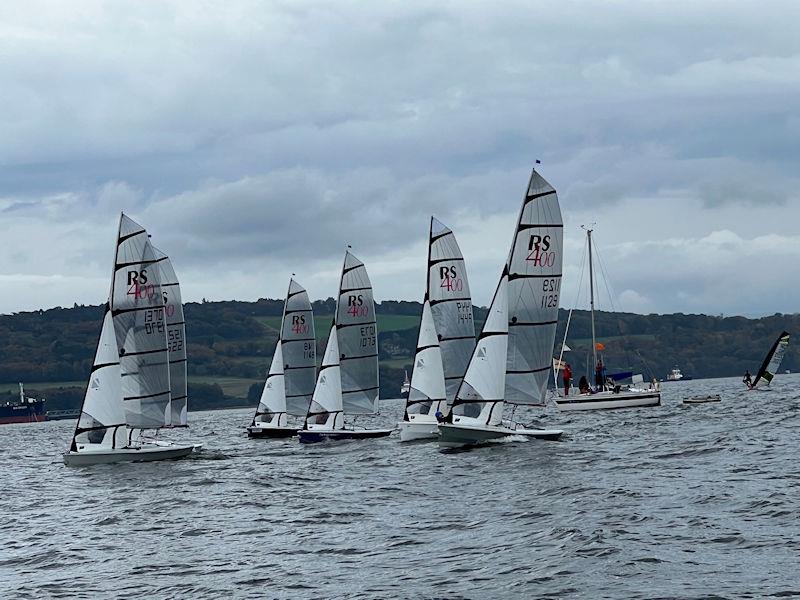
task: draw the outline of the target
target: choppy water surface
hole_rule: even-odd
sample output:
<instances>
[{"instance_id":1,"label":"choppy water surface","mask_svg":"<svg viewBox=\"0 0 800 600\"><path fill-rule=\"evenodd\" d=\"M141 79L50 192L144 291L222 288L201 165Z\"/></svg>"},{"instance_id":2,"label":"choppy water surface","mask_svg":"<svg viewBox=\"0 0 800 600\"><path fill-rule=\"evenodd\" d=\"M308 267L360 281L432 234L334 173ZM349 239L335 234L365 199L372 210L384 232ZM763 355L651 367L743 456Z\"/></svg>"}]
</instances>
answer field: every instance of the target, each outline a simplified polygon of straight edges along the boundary
<instances>
[{"instance_id":1,"label":"choppy water surface","mask_svg":"<svg viewBox=\"0 0 800 600\"><path fill-rule=\"evenodd\" d=\"M548 410L540 422L569 432L563 442L526 441L498 443L472 451L441 453L434 444L400 444L396 438L306 446L293 441L248 440L243 429L251 417L249 409L191 414L192 430L173 434L206 444L198 458L171 462L67 468L60 461L74 425L72 421L0 426L0 515L0 595L4 598L80 597L205 598L228 597L275 598L755 598L800 596L800 468L798 464L800 376L777 377L770 392L744 392L736 379L665 383L662 408L570 414ZM689 406L679 403L683 396L721 392L723 403ZM386 401L377 421L389 424L401 416L401 401Z\"/></svg>"}]
</instances>

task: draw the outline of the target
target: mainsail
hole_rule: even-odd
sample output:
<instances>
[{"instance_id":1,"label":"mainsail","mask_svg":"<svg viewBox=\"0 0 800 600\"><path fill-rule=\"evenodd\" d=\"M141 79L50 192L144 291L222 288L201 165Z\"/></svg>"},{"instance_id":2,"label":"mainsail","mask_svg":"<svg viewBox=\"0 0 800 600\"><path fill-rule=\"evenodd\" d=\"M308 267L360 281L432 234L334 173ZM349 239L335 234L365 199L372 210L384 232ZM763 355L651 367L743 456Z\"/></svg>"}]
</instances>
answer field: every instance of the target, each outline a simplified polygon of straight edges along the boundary
<instances>
[{"instance_id":1,"label":"mainsail","mask_svg":"<svg viewBox=\"0 0 800 600\"><path fill-rule=\"evenodd\" d=\"M336 325L341 377L341 390L344 413L349 414L371 414L377 412L377 403L379 388L377 329L372 288L364 264L348 251L345 256L337 304Z\"/></svg>"},{"instance_id":2,"label":"mainsail","mask_svg":"<svg viewBox=\"0 0 800 600\"><path fill-rule=\"evenodd\" d=\"M314 389L316 377L316 342L312 307L306 290L292 279L289 284L282 321L280 337L285 385L285 409L288 414L299 416L306 416Z\"/></svg>"},{"instance_id":3,"label":"mainsail","mask_svg":"<svg viewBox=\"0 0 800 600\"><path fill-rule=\"evenodd\" d=\"M533 169L520 213L508 262L508 349L505 388L505 400L512 404L544 405L546 387L550 370L557 323L562 270L563 224L556 190Z\"/></svg>"},{"instance_id":4,"label":"mainsail","mask_svg":"<svg viewBox=\"0 0 800 600\"><path fill-rule=\"evenodd\" d=\"M127 442L127 430L122 396L119 359L110 307L106 304L106 310L93 364L71 448L75 452L79 443L95 443L112 449L125 446Z\"/></svg>"},{"instance_id":5,"label":"mainsail","mask_svg":"<svg viewBox=\"0 0 800 600\"><path fill-rule=\"evenodd\" d=\"M445 383L442 360L442 356L429 302L427 298L424 303L409 393L406 405L406 414L433 414L445 408L446 399L445 394Z\"/></svg>"},{"instance_id":6,"label":"mainsail","mask_svg":"<svg viewBox=\"0 0 800 600\"><path fill-rule=\"evenodd\" d=\"M476 343L471 298L464 259L453 232L435 218L431 217L429 241L427 292L441 351L448 403L452 401L463 377Z\"/></svg>"},{"instance_id":7,"label":"mainsail","mask_svg":"<svg viewBox=\"0 0 800 600\"><path fill-rule=\"evenodd\" d=\"M110 304L120 363L123 402L128 426L132 428L159 428L172 423L170 400L170 375L164 305L156 256L145 229L123 214L120 221Z\"/></svg>"},{"instance_id":8,"label":"mainsail","mask_svg":"<svg viewBox=\"0 0 800 600\"><path fill-rule=\"evenodd\" d=\"M164 302L164 309L167 327L167 342L169 361L171 400L170 398L170 411L171 419L168 425L175 426L187 426L188 412L188 391L185 319L179 283L170 259L166 254L154 247L153 248L160 271L161 290Z\"/></svg>"},{"instance_id":9,"label":"mainsail","mask_svg":"<svg viewBox=\"0 0 800 600\"><path fill-rule=\"evenodd\" d=\"M502 420L504 394L506 379L506 358L508 343L509 322L508 317L508 295L509 279L506 267L502 275L488 312L487 319L479 336L464 377L454 399L452 409L453 414L476 418L480 417L488 425L499 425Z\"/></svg>"},{"instance_id":10,"label":"mainsail","mask_svg":"<svg viewBox=\"0 0 800 600\"><path fill-rule=\"evenodd\" d=\"M322 363L318 375L312 399L306 418L306 423L329 424L331 428L342 428L344 424L343 415L342 391L336 323L331 328Z\"/></svg>"},{"instance_id":11,"label":"mainsail","mask_svg":"<svg viewBox=\"0 0 800 600\"><path fill-rule=\"evenodd\" d=\"M789 332L783 331L777 338L763 362L752 384L753 388L770 384L775 374L777 373L789 343Z\"/></svg>"}]
</instances>

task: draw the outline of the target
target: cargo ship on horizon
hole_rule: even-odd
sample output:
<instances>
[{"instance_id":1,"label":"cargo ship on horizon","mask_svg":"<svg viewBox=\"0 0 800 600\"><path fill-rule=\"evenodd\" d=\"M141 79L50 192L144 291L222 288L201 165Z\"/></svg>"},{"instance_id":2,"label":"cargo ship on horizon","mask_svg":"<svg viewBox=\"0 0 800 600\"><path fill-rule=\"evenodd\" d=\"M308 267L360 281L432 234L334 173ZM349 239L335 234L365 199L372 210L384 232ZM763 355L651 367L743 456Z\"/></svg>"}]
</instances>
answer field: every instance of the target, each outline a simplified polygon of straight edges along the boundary
<instances>
[{"instance_id":1,"label":"cargo ship on horizon","mask_svg":"<svg viewBox=\"0 0 800 600\"><path fill-rule=\"evenodd\" d=\"M25 398L23 383L19 383L20 394L18 402L10 402L0 405L0 424L5 424L35 422L46 421L46 415L44 407L46 399Z\"/></svg>"}]
</instances>

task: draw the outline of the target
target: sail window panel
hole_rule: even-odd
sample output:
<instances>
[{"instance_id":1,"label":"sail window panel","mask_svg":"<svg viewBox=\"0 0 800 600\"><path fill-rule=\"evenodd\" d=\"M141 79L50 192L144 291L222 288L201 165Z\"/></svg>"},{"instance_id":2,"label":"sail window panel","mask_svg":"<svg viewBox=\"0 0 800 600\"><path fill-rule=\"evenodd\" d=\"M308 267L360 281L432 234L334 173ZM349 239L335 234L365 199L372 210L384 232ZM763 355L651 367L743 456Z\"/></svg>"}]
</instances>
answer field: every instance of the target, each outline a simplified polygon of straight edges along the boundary
<instances>
[{"instance_id":1,"label":"sail window panel","mask_svg":"<svg viewBox=\"0 0 800 600\"><path fill-rule=\"evenodd\" d=\"M467 382L463 382L458 391L458 397L452 409L454 415L476 418L480 415L482 409L485 403L482 403L483 397L478 390L477 390Z\"/></svg>"}]
</instances>

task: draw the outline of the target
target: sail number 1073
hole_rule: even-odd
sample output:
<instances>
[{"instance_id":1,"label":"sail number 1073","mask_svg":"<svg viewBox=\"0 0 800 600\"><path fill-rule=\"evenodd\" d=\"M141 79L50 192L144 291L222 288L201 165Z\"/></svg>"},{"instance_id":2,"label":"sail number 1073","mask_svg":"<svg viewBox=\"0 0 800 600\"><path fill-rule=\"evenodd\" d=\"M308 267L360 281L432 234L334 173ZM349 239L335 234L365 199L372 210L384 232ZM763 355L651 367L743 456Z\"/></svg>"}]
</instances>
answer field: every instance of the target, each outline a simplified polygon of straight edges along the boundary
<instances>
[{"instance_id":1,"label":"sail number 1073","mask_svg":"<svg viewBox=\"0 0 800 600\"><path fill-rule=\"evenodd\" d=\"M548 278L542 280L542 290L543 294L541 302L541 308L558 308L560 285L561 281L560 278Z\"/></svg>"}]
</instances>

